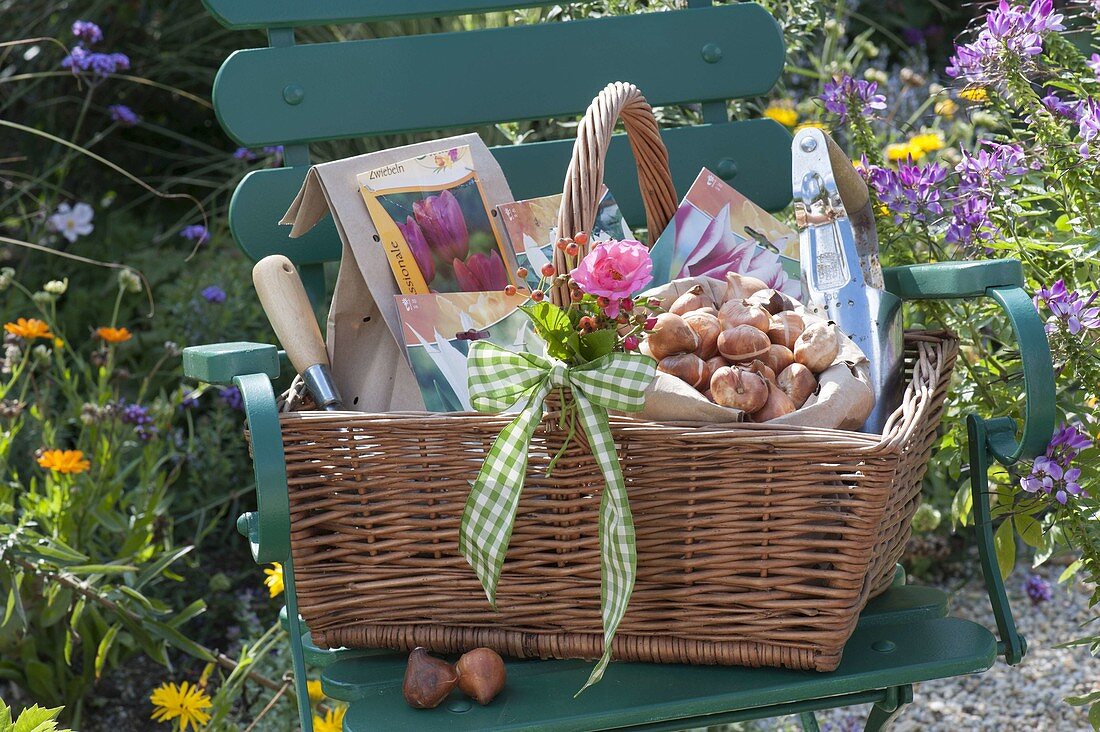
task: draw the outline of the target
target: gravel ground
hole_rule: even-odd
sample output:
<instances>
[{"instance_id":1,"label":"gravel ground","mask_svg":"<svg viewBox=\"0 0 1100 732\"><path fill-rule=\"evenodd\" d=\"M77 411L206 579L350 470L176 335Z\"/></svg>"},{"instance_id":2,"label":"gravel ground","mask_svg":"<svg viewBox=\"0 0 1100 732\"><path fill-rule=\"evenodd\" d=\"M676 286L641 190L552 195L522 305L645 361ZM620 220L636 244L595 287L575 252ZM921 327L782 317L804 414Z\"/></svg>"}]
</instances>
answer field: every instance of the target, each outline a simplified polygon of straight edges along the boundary
<instances>
[{"instance_id":1,"label":"gravel ground","mask_svg":"<svg viewBox=\"0 0 1100 732\"><path fill-rule=\"evenodd\" d=\"M1097 614L1087 607L1092 588L1080 582L1066 588L1055 584L1062 566L1044 566L1037 571L1055 587L1051 601L1034 606L1023 590L1028 568L1019 568L1006 585L1018 627L1027 640L1029 650L1022 663L1012 668L999 659L985 674L934 681L914 686L914 702L908 705L890 731L895 732L967 732L981 730L1028 730L1034 732L1068 732L1090 730L1086 709L1068 706L1063 700L1068 695L1082 695L1100 688L1100 661L1089 654L1087 647L1059 649L1053 646L1091 631L1080 627ZM954 593L950 614L995 627L985 590L979 576ZM862 729L865 710L839 710L818 716L824 731L827 722L833 732ZM781 723L778 729L791 728Z\"/></svg>"}]
</instances>

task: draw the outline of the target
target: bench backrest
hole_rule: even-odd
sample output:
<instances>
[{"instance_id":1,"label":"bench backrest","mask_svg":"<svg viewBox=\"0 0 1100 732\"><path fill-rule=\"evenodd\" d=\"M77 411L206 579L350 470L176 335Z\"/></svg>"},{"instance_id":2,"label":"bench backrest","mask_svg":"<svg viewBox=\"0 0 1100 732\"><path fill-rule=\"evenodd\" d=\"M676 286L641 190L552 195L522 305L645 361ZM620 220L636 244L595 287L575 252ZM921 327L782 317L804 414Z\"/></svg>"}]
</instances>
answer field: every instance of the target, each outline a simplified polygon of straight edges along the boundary
<instances>
[{"instance_id":1,"label":"bench backrest","mask_svg":"<svg viewBox=\"0 0 1100 732\"><path fill-rule=\"evenodd\" d=\"M702 166L708 167L766 209L778 210L790 202L790 134L770 118L730 122L725 101L767 93L781 74L785 53L781 31L773 18L756 3L712 6L710 0L687 0L687 9L461 32L296 45L294 27L468 14L552 4L533 0L328 0L314 3L297 0L203 0L207 8L224 26L237 29L267 29L270 46L236 51L224 62L215 79L213 96L216 113L227 134L246 148L283 145L286 167L253 171L240 182L230 203L230 227L237 242L252 259L280 252L298 263L312 295L323 289L322 262L340 259L341 243L331 219L297 240L278 224L310 165L310 142L405 132L468 128L492 123L578 116L609 81L633 81L654 105L700 103L704 123L665 131L676 189L683 194ZM517 200L560 192L573 142L563 140L494 148ZM609 153L607 181L628 220L639 226L645 219L626 140L618 139Z\"/></svg>"}]
</instances>

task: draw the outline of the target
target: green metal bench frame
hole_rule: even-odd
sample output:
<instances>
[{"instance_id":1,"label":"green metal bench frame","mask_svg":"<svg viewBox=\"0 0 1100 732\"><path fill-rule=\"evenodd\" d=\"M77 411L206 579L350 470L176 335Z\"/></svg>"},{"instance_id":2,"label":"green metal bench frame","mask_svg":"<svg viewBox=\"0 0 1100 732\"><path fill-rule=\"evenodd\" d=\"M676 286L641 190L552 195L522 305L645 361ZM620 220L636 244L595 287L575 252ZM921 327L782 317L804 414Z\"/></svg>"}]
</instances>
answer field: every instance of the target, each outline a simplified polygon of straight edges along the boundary
<instances>
[{"instance_id":1,"label":"green metal bench frame","mask_svg":"<svg viewBox=\"0 0 1100 732\"><path fill-rule=\"evenodd\" d=\"M310 167L310 141L577 114L606 82L622 78L637 83L654 104L700 102L705 124L667 131L675 181L682 191L704 164L772 211L790 202L790 134L770 120L728 121L725 100L767 92L781 73L784 50L778 27L762 8L751 3L711 7L709 0L689 0L684 11L471 32L295 46L294 27L482 12L551 4L534 0L331 0L316 7L300 0L203 0L211 13L228 28L267 28L270 47L236 52L225 62L214 85L215 109L228 134L245 146L285 144L285 167L252 172L238 186L230 206L230 226L240 247L253 258L281 252L298 263L316 303L324 291L323 262L340 258L341 244L332 222L292 241L276 224ZM912 683L987 670L999 654L1011 665L1022 660L1027 644L1017 631L995 557L987 472L994 460L1006 466L1043 453L1054 429L1055 391L1050 352L1042 323L1026 293L1019 261L919 264L886 271L887 288L905 300L990 297L1000 305L1013 328L1022 356L1025 398L1022 433L1013 419L967 416L974 519L981 565L999 636L967 620L947 617L946 594L936 589L904 586L904 571L890 590L867 605L838 670L826 674L769 669L615 664L601 684L573 700L588 666L572 661L509 661L509 686L497 703L480 708L458 699L433 712L411 711L400 698L404 656L387 651L315 648L298 613L290 539L289 501L282 440L272 380L280 374L280 352L272 344L230 343L184 349L184 369L192 379L240 388L251 435L258 506L236 522L258 563L282 562L286 590L285 625L290 635L296 694L306 700L306 666L321 666L324 692L350 703L344 729L606 729L669 730L799 713L804 729L817 730L814 710L872 703L866 729L883 729L912 698ZM563 178L572 142L558 141L494 149L517 198L553 193ZM622 46L631 39L660 39L653 54L626 54L600 68L566 59L552 68L530 61L558 47ZM493 69L501 77L523 85L455 94L456 70L443 68L429 80L416 76L456 53L485 72L506 57L512 70ZM629 220L643 220L625 143L619 139L609 155L608 181ZM422 83L417 96L401 97L401 81ZM313 730L309 705L299 703L302 730ZM347 76L349 63L363 72Z\"/></svg>"}]
</instances>

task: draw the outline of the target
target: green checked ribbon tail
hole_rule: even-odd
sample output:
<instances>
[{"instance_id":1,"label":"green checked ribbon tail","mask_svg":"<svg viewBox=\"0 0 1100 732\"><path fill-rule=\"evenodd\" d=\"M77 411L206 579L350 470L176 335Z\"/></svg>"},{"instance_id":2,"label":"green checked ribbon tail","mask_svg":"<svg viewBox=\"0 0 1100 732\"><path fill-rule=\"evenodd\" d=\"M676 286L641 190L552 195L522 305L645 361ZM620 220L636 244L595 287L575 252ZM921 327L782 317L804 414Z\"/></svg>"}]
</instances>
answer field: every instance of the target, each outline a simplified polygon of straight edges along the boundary
<instances>
[{"instance_id":1,"label":"green checked ribbon tail","mask_svg":"<svg viewBox=\"0 0 1100 732\"><path fill-rule=\"evenodd\" d=\"M514 523L527 468L529 443L543 415L543 403L552 388L569 387L577 413L605 482L600 509L601 603L604 632L604 653L581 691L600 680L610 659L613 639L628 605L636 574L635 532L627 494L606 410L638 411L644 406L645 391L656 375L653 360L638 354L612 353L581 366L569 367L563 362L526 353L514 353L484 340L471 345L468 357L469 391L474 409L495 414L521 404L523 408L495 439L473 484L461 519L459 548L479 578L490 603L495 607L496 590Z\"/></svg>"}]
</instances>

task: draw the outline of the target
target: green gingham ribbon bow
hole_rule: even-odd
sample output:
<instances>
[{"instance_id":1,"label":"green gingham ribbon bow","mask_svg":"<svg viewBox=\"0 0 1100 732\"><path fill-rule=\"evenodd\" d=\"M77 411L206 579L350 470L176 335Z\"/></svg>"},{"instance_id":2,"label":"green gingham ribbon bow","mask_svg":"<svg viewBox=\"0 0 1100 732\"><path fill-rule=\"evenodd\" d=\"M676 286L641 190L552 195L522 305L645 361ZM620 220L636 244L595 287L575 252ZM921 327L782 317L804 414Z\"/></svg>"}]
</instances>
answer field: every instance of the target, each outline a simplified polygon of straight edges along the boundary
<instances>
[{"instance_id":1,"label":"green gingham ribbon bow","mask_svg":"<svg viewBox=\"0 0 1100 732\"><path fill-rule=\"evenodd\" d=\"M600 680L610 659L612 640L629 602L635 580L636 560L635 533L625 485L608 422L607 410L638 411L644 406L644 392L656 375L653 360L638 354L612 353L581 366L571 367L558 360L509 351L487 341L476 341L468 351L468 372L471 403L477 411L498 413L521 403L524 408L500 433L492 445L467 500L461 522L459 548L480 579L490 603L495 609L495 593L513 527L526 472L530 440L543 415L543 402L553 388L568 387L572 392L574 405L606 484L601 500L599 534L601 550L601 603L604 632L604 653L581 691Z\"/></svg>"}]
</instances>

